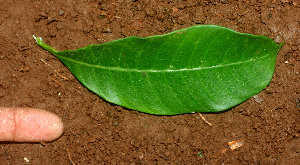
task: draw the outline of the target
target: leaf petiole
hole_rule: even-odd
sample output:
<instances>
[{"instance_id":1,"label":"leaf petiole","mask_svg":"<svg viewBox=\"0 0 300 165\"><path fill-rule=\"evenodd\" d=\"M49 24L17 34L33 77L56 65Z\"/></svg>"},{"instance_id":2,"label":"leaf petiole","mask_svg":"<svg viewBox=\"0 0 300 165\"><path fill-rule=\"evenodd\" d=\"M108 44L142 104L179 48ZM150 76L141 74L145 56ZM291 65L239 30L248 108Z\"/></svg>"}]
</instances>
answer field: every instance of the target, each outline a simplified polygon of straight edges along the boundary
<instances>
[{"instance_id":1,"label":"leaf petiole","mask_svg":"<svg viewBox=\"0 0 300 165\"><path fill-rule=\"evenodd\" d=\"M57 50L50 46L45 43L44 42L42 38L40 37L36 37L34 34L33 37L39 46L46 50L47 51L53 54L57 54L59 52Z\"/></svg>"}]
</instances>

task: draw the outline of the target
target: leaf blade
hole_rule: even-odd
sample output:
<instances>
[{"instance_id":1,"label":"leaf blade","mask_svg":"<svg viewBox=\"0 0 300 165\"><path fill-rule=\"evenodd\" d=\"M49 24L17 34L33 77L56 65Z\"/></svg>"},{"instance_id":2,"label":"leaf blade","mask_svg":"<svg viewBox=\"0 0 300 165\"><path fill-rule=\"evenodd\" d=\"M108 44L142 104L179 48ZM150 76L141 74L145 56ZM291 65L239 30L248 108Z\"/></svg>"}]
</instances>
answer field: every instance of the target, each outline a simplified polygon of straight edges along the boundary
<instances>
[{"instance_id":1,"label":"leaf blade","mask_svg":"<svg viewBox=\"0 0 300 165\"><path fill-rule=\"evenodd\" d=\"M114 41L99 45L92 45L75 50L57 51L51 47L50 52L63 62L83 85L110 102L132 109L148 113L159 115L171 115L195 112L216 112L225 110L241 103L262 90L271 80L275 67L276 56L282 45L278 45L272 40L266 37L240 33L234 31L226 28L213 25L198 25L163 35L147 37L146 38L130 37ZM38 44L47 50L50 47L43 47L43 43Z\"/></svg>"}]
</instances>

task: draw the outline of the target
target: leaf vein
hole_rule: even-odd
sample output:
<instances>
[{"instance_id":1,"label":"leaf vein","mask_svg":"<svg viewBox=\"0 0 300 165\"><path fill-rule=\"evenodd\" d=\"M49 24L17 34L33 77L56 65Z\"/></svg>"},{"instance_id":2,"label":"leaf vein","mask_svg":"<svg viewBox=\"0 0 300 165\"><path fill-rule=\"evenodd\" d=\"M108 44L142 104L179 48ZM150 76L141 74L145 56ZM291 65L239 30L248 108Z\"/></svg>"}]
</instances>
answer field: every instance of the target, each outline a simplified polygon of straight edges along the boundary
<instances>
[{"instance_id":1,"label":"leaf vein","mask_svg":"<svg viewBox=\"0 0 300 165\"><path fill-rule=\"evenodd\" d=\"M233 63L216 65L215 66L203 67L190 68L174 69L162 69L158 70L154 69L143 69L127 68L113 67L105 66L101 66L94 64L90 64L64 57L64 56L57 55L58 58L67 60L71 62L76 63L90 67L92 67L106 70L110 70L128 72L144 72L148 73L153 72L172 72L189 71L202 70L215 68L232 66L234 65L238 65L247 63L254 62L257 60L259 60L267 57L271 54L267 54L266 56L263 56L259 58L251 59L244 61L237 62Z\"/></svg>"}]
</instances>

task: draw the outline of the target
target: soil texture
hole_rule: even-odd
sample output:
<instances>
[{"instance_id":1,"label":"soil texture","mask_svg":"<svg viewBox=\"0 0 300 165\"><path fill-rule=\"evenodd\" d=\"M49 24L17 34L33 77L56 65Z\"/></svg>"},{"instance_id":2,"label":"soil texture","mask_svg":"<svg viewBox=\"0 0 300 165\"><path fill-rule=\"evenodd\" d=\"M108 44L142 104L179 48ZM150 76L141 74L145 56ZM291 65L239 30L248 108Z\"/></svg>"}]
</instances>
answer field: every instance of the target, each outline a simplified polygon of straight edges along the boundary
<instances>
[{"instance_id":1,"label":"soil texture","mask_svg":"<svg viewBox=\"0 0 300 165\"><path fill-rule=\"evenodd\" d=\"M208 0L176 0L172 1L136 0L68 0L46 1L23 0L7 1L1 0L0 6L0 106L30 107L44 109L57 114L63 119L65 126L64 134L58 139L52 142L42 143L22 143L0 142L0 164L141 164L300 164L300 54L300 14L299 1L281 0L267 0L263 1L253 0L220 0L216 1ZM144 37L154 35L164 34L197 24L213 24L227 27L240 32L266 36L274 40L278 43L285 43L278 54L274 76L270 84L255 97L225 112L214 114L202 114L213 126L208 125L196 114L188 114L172 116L158 116L146 114L131 110L109 103L85 88L58 59L38 46L31 35L41 36L45 42L58 50L75 49L92 44L99 44L130 36ZM232 151L227 144L232 141L238 141L241 146Z\"/></svg>"}]
</instances>

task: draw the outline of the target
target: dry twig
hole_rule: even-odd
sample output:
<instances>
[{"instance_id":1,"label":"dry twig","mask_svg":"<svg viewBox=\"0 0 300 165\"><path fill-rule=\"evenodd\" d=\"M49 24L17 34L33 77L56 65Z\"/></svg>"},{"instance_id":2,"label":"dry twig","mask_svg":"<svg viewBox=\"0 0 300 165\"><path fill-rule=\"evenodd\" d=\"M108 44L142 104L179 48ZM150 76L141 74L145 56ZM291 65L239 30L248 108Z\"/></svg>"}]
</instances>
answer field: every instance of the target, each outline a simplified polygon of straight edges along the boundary
<instances>
[{"instance_id":1,"label":"dry twig","mask_svg":"<svg viewBox=\"0 0 300 165\"><path fill-rule=\"evenodd\" d=\"M76 164L72 161L70 153L68 148L66 149L68 156L69 160L72 165L74 165Z\"/></svg>"},{"instance_id":2,"label":"dry twig","mask_svg":"<svg viewBox=\"0 0 300 165\"><path fill-rule=\"evenodd\" d=\"M203 115L199 112L198 113L198 114L203 121L210 126L212 126L212 124L205 119Z\"/></svg>"},{"instance_id":3,"label":"dry twig","mask_svg":"<svg viewBox=\"0 0 300 165\"><path fill-rule=\"evenodd\" d=\"M53 69L54 69L54 71L58 74L56 75L60 76L62 79L67 80L69 79L63 76L55 69L54 68L55 67L53 67L45 61L42 59L40 60L45 64L49 66Z\"/></svg>"}]
</instances>

